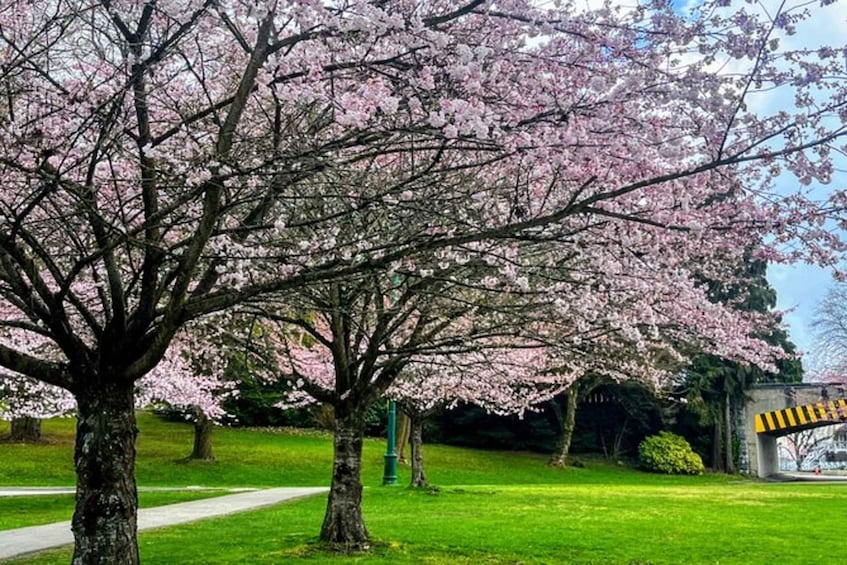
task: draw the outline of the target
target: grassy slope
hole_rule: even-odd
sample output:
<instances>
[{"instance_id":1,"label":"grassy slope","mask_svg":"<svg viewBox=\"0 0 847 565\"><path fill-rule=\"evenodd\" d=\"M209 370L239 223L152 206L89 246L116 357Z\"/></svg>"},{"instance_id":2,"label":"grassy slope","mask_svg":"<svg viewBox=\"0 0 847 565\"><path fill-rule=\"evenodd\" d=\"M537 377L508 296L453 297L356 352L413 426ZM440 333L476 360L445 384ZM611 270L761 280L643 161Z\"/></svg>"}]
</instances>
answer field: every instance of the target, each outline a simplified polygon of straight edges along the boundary
<instances>
[{"instance_id":1,"label":"grassy slope","mask_svg":"<svg viewBox=\"0 0 847 565\"><path fill-rule=\"evenodd\" d=\"M350 559L357 563L786 563L831 562L839 552L832 545L833 534L847 518L847 485L755 483L713 476L688 478L655 476L593 462L587 469L552 470L545 467L543 457L527 454L494 453L435 446L426 447L430 479L443 488L437 493L380 487L382 442L365 442L365 484L365 520L376 542L373 553ZM141 416L139 479L141 484L267 485L327 484L331 445L328 437L261 434L239 430L220 430L215 439L219 463L202 465L173 462L190 447L189 427L160 423L147 416ZM141 534L142 559L149 564L285 563L295 559L319 563L336 563L339 557L317 549L313 543L320 526L326 499L318 497L263 510ZM28 464L8 457L8 445L0 445L0 484L15 484L5 464L17 465L18 473ZM21 562L31 564L68 563L69 551L63 549ZM58 484L64 484L60 469L51 471ZM401 480L408 480L408 468L402 468ZM36 482L37 477L25 473L22 477ZM62 456L52 453L50 461L59 461Z\"/></svg>"},{"instance_id":2,"label":"grassy slope","mask_svg":"<svg viewBox=\"0 0 847 565\"><path fill-rule=\"evenodd\" d=\"M139 434L137 443L138 459L136 474L139 486L181 486L198 485L212 487L312 486L328 485L331 477L332 445L330 434L310 431L293 431L278 433L239 429L219 428L214 431L213 448L218 461L211 463L185 461L192 444L192 428L184 424L164 422L149 414L140 413L138 417ZM428 475L434 483L452 485L519 484L559 484L572 482L605 484L611 481L618 483L637 482L648 476L604 464L588 472L578 469L557 470L545 467L546 457L538 454L484 451L434 445L424 447ZM43 428L47 443L35 447L22 444L0 443L0 486L68 486L74 484L72 457L74 421L69 418L44 421ZM363 483L367 486L381 485L384 440L366 439L364 443L364 460ZM686 483L688 479L675 477L653 477L664 484ZM400 482L409 481L409 467L400 467ZM0 421L0 439L8 435L8 423ZM725 476L711 476L702 480L726 482Z\"/></svg>"},{"instance_id":3,"label":"grassy slope","mask_svg":"<svg viewBox=\"0 0 847 565\"><path fill-rule=\"evenodd\" d=\"M271 434L262 434L230 429L215 429L213 450L222 455L218 463L188 462L184 460L191 450L193 433L190 426L164 422L149 414L140 413L138 417L139 434L137 442L138 460L136 472L138 483L145 486L185 486L192 485L215 486L302 486L326 483L330 475L331 443L306 436L291 437ZM37 446L38 458L32 457L33 447L22 444L0 443L0 485L29 486L66 486L75 484L72 459L74 419L55 419L44 422L42 427L47 443ZM9 435L8 423L0 421L0 438ZM315 478L316 466L323 461L324 479Z\"/></svg>"}]
</instances>

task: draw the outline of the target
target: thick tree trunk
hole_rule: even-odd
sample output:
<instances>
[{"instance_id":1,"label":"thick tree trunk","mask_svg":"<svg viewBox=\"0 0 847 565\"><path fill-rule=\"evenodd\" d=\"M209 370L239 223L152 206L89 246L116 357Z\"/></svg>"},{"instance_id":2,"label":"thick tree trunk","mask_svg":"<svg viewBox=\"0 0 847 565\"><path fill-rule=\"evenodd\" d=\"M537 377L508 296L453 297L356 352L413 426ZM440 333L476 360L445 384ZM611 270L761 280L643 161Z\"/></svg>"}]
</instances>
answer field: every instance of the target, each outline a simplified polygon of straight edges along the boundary
<instances>
[{"instance_id":1,"label":"thick tree trunk","mask_svg":"<svg viewBox=\"0 0 847 565\"><path fill-rule=\"evenodd\" d=\"M566 467L567 461L575 427L575 422L577 407L578 391L576 382L568 388L566 395L566 410L563 416L557 405L554 409L557 415L557 419L561 426L561 433L554 451L550 458L549 465L555 467Z\"/></svg>"},{"instance_id":2,"label":"thick tree trunk","mask_svg":"<svg viewBox=\"0 0 847 565\"><path fill-rule=\"evenodd\" d=\"M18 417L11 420L11 440L15 442L27 442L34 443L41 440L41 419L30 417Z\"/></svg>"},{"instance_id":3,"label":"thick tree trunk","mask_svg":"<svg viewBox=\"0 0 847 565\"><path fill-rule=\"evenodd\" d=\"M422 449L423 445L422 438L423 422L424 418L419 415L410 415L410 439L411 461L411 487L422 487L428 484L425 473L423 455Z\"/></svg>"},{"instance_id":4,"label":"thick tree trunk","mask_svg":"<svg viewBox=\"0 0 847 565\"><path fill-rule=\"evenodd\" d=\"M213 422L200 410L195 410L194 433L194 440L193 449L189 459L208 461L214 460L212 449L212 438Z\"/></svg>"},{"instance_id":5,"label":"thick tree trunk","mask_svg":"<svg viewBox=\"0 0 847 565\"><path fill-rule=\"evenodd\" d=\"M396 451L399 463L408 463L405 454L406 447L410 439L410 418L404 410L401 410L398 416L397 425L396 441L397 441Z\"/></svg>"},{"instance_id":6,"label":"thick tree trunk","mask_svg":"<svg viewBox=\"0 0 847 565\"><path fill-rule=\"evenodd\" d=\"M345 414L336 409L335 422L334 457L332 481L325 516L320 535L320 540L334 545L338 548L348 551L364 550L369 548L369 539L362 515L362 487L360 479L364 428L364 417L360 414Z\"/></svg>"},{"instance_id":7,"label":"thick tree trunk","mask_svg":"<svg viewBox=\"0 0 847 565\"><path fill-rule=\"evenodd\" d=\"M77 478L76 508L72 520L72 527L75 543L72 565L136 565L139 561L137 539L137 494L134 470L135 466L135 441L137 434L133 397L133 385L119 386L112 384L100 384L77 392L78 416L75 449L75 463Z\"/></svg>"},{"instance_id":8,"label":"thick tree trunk","mask_svg":"<svg viewBox=\"0 0 847 565\"><path fill-rule=\"evenodd\" d=\"M729 391L726 391L725 395L724 412L724 429L725 439L724 443L725 447L725 468L726 472L731 474L735 472L735 468L733 456L733 443L732 438L733 434L733 430L731 414L731 401Z\"/></svg>"}]
</instances>

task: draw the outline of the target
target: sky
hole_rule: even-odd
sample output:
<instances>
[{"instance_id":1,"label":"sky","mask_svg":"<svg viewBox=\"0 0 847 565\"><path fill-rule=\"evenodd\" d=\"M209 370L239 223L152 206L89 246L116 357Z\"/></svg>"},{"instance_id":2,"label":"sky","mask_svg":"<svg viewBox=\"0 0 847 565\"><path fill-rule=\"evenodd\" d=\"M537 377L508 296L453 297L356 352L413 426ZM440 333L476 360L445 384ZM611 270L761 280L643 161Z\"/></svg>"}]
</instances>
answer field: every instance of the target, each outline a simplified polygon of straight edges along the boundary
<instances>
[{"instance_id":1,"label":"sky","mask_svg":"<svg viewBox=\"0 0 847 565\"><path fill-rule=\"evenodd\" d=\"M777 292L777 309L787 311L783 318L791 339L805 355L804 366L808 371L813 370L814 334L813 324L817 308L833 283L831 272L815 266L798 264L794 265L769 265L768 280ZM806 3L812 15L807 23L799 27L796 35L786 39L792 46L815 48L823 45L844 46L847 40L847 1L843 0L836 4L823 7L819 1ZM824 198L835 189L847 189L847 159L842 158L829 186L814 186L812 193L816 198ZM777 190L786 193L795 191L799 185L792 177L784 177L779 180ZM774 0L765 0L761 3L766 6L774 6L779 3ZM772 104L766 104L762 107L767 110L780 109Z\"/></svg>"},{"instance_id":2,"label":"sky","mask_svg":"<svg viewBox=\"0 0 847 565\"><path fill-rule=\"evenodd\" d=\"M805 265L770 265L768 271L768 280L777 292L777 310L789 310L783 317L783 321L787 327L791 339L801 352L810 353L814 348L814 332L813 323L817 306L832 283L831 273L821 268ZM807 370L813 369L811 360L807 358L803 362Z\"/></svg>"}]
</instances>

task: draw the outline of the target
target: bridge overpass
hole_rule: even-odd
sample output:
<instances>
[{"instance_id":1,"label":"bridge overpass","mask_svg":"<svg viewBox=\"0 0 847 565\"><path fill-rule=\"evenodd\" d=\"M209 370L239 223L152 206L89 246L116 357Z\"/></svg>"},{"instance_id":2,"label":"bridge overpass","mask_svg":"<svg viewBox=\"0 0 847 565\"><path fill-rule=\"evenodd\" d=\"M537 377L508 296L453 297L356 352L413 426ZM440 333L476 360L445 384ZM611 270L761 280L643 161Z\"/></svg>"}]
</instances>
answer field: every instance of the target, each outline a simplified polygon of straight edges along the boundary
<instances>
[{"instance_id":1,"label":"bridge overpass","mask_svg":"<svg viewBox=\"0 0 847 565\"><path fill-rule=\"evenodd\" d=\"M780 383L757 385L751 389L741 415L743 421L742 432L741 468L750 474L759 477L766 477L779 472L779 457L776 438L789 434L805 430L847 422L847 401L844 397L844 389L832 383L801 383L789 385Z\"/></svg>"}]
</instances>

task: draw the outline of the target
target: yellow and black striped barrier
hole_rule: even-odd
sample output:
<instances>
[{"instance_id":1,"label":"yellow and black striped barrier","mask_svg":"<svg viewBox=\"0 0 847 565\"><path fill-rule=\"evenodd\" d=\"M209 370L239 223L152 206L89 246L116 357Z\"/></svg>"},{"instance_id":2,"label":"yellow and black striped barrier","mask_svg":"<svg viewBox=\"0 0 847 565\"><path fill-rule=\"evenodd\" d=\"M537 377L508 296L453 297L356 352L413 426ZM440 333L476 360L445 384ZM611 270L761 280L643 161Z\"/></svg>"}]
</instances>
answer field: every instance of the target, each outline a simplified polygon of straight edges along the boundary
<instances>
[{"instance_id":1,"label":"yellow and black striped barrier","mask_svg":"<svg viewBox=\"0 0 847 565\"><path fill-rule=\"evenodd\" d=\"M755 415L755 431L760 434L772 434L781 435L825 425L835 424L847 421L847 399L838 399L791 407Z\"/></svg>"}]
</instances>

